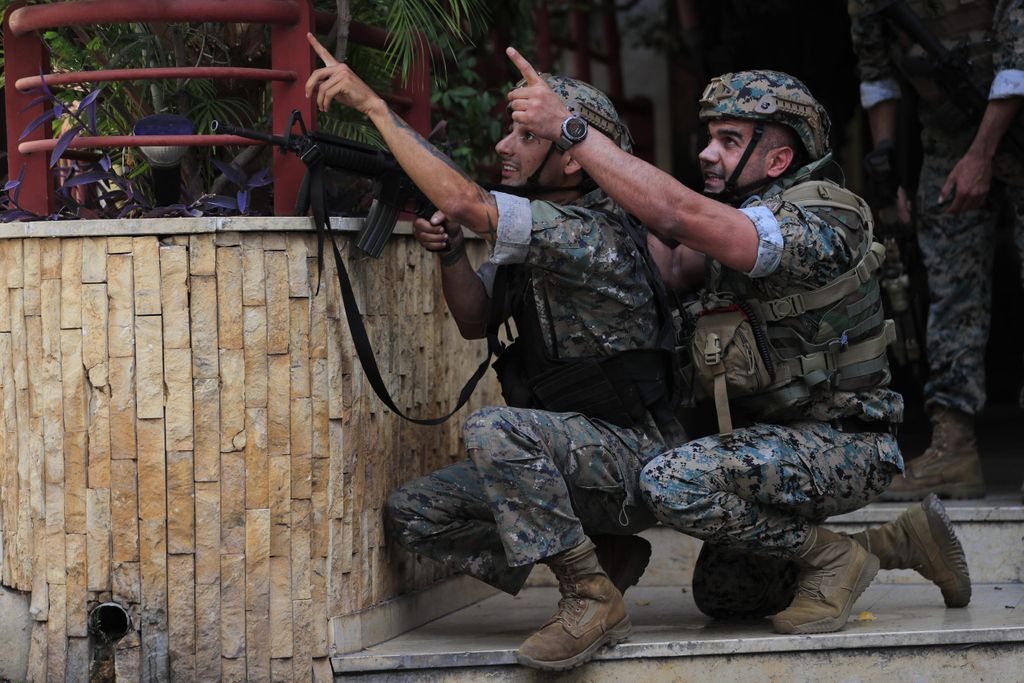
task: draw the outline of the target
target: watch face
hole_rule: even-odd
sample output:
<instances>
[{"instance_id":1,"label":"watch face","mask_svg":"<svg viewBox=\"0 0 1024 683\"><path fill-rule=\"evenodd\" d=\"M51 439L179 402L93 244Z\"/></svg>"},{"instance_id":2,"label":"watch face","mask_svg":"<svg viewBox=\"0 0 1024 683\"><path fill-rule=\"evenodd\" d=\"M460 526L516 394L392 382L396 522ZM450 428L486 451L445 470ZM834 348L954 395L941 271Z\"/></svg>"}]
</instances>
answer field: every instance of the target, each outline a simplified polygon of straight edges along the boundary
<instances>
[{"instance_id":1,"label":"watch face","mask_svg":"<svg viewBox=\"0 0 1024 683\"><path fill-rule=\"evenodd\" d=\"M565 123L565 132L569 138L577 140L581 139L587 133L587 124L585 120L580 117L571 117Z\"/></svg>"}]
</instances>

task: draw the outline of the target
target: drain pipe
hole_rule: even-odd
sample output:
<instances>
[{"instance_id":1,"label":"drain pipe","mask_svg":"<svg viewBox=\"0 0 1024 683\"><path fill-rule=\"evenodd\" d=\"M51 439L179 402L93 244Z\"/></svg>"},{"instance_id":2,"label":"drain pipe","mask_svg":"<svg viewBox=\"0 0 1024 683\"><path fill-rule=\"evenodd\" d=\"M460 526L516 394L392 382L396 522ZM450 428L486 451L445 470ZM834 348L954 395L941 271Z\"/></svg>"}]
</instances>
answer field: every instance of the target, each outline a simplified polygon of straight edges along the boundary
<instances>
[{"instance_id":1,"label":"drain pipe","mask_svg":"<svg viewBox=\"0 0 1024 683\"><path fill-rule=\"evenodd\" d=\"M129 614L123 606L114 602L104 602L95 607L89 612L88 627L93 647L90 676L91 683L103 683L115 681L115 644L131 630L132 622Z\"/></svg>"},{"instance_id":2,"label":"drain pipe","mask_svg":"<svg viewBox=\"0 0 1024 683\"><path fill-rule=\"evenodd\" d=\"M127 611L118 603L107 602L96 606L89 614L89 628L90 632L111 645L127 634L131 627L131 618Z\"/></svg>"}]
</instances>

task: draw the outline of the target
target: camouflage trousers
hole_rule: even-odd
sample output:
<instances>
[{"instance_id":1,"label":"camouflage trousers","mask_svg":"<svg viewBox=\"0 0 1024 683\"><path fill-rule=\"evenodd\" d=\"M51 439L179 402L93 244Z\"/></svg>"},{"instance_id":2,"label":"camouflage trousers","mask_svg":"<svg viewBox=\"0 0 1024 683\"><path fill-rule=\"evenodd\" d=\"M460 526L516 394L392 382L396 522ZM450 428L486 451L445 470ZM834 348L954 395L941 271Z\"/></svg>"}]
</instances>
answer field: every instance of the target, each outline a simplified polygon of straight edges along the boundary
<instances>
[{"instance_id":1,"label":"camouflage trousers","mask_svg":"<svg viewBox=\"0 0 1024 683\"><path fill-rule=\"evenodd\" d=\"M402 485L389 496L384 517L391 537L403 546L514 595L522 587L534 563L580 544L587 534L633 534L656 523L644 504L639 491L639 475L645 464L664 450L664 443L641 430L621 428L574 413L559 413L504 407L488 407L471 414L463 428L469 458Z\"/></svg>"},{"instance_id":2,"label":"camouflage trousers","mask_svg":"<svg viewBox=\"0 0 1024 683\"><path fill-rule=\"evenodd\" d=\"M693 595L699 609L716 618L755 618L782 611L793 598L798 570L792 559L808 535L810 527L831 516L861 508L885 490L894 475L902 470L902 458L892 435L862 432L846 433L824 422L799 422L786 425L760 424L737 430L729 437L714 435L698 439L657 457L641 473L641 489L659 522L705 541L693 575Z\"/></svg>"},{"instance_id":3,"label":"camouflage trousers","mask_svg":"<svg viewBox=\"0 0 1024 683\"><path fill-rule=\"evenodd\" d=\"M984 208L959 214L947 214L937 203L941 188L961 155L957 152L970 140L945 144L935 136L925 135L925 156L920 178L916 204L919 216L918 240L927 274L930 301L927 324L927 348L929 376L923 391L926 405L941 404L975 416L983 409L986 398L984 358L990 327L993 255L996 244L995 229L1001 210L1012 211L1017 252L1024 255L1024 186L995 181ZM998 178L1003 169L997 164L995 171ZM1016 172L1007 167L1006 173Z\"/></svg>"},{"instance_id":4,"label":"camouflage trousers","mask_svg":"<svg viewBox=\"0 0 1024 683\"><path fill-rule=\"evenodd\" d=\"M737 430L730 436L713 435L698 439L655 458L643 470L640 483L645 498L658 521L704 541L752 553L782 558L792 558L805 540L811 526L833 515L845 513L864 506L885 490L894 474L902 471L902 460L895 440L891 435L866 432L846 433L828 423L807 421L787 424L758 424Z\"/></svg>"}]
</instances>

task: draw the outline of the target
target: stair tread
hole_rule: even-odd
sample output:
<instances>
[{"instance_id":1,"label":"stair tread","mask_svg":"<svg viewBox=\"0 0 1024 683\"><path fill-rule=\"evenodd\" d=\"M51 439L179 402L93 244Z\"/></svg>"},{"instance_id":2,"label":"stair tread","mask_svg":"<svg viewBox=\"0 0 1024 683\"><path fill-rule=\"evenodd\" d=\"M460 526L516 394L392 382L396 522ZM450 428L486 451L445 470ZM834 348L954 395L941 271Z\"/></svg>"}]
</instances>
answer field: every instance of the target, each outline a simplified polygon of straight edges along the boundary
<instances>
[{"instance_id":1,"label":"stair tread","mask_svg":"<svg viewBox=\"0 0 1024 683\"><path fill-rule=\"evenodd\" d=\"M1021 493L1011 493L991 494L982 499L948 500L942 501L949 517L954 523L975 522L1015 522L1024 521L1024 506L1022 502ZM905 509L915 503L911 502L876 502L849 513L832 517L828 520L828 524L843 523L855 523L859 524L882 523L894 519Z\"/></svg>"},{"instance_id":2,"label":"stair tread","mask_svg":"<svg viewBox=\"0 0 1024 683\"><path fill-rule=\"evenodd\" d=\"M722 622L709 619L698 611L689 593L677 587L635 587L626 595L635 631L628 642L601 652L596 659L626 659L836 649L1013 642L1024 642L1024 584L975 584L971 605L961 609L945 609L937 588L929 584L873 584L856 603L849 626L839 633L795 636L773 634L768 619L751 622ZM332 658L336 673L515 664L516 647L552 613L559 596L554 587L525 588L517 597L499 594L427 624L391 640L357 653Z\"/></svg>"}]
</instances>

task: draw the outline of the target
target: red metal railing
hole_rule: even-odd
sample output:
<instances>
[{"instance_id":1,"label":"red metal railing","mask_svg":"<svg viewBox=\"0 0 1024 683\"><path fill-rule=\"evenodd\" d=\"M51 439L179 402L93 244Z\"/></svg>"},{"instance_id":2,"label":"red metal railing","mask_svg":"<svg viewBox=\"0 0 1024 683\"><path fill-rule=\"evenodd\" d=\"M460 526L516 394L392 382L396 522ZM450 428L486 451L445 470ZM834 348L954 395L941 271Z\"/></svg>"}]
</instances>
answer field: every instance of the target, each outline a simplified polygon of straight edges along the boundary
<instances>
[{"instance_id":1,"label":"red metal railing","mask_svg":"<svg viewBox=\"0 0 1024 683\"><path fill-rule=\"evenodd\" d=\"M26 209L45 216L55 209L55 183L48 159L56 144L50 124L41 125L24 140L18 139L22 131L46 109L46 104L30 105L34 96L26 91L40 86L43 77L49 87L91 82L177 78L233 78L272 82L272 126L275 133L286 129L292 110L299 110L306 121L316 122L315 103L304 96L304 82L316 66L315 58L305 39L306 32L328 31L334 17L313 12L310 0L75 0L27 7L25 0L12 3L4 20L5 68L9 88L6 99L9 177L16 178L25 169L19 202ZM144 68L49 74L48 52L36 31L60 27L137 21L232 22L269 24L271 28L271 68L205 67ZM191 135L183 136L79 136L70 144L71 149L151 146L207 146L260 144L246 139L224 135ZM416 130L426 135L430 127L429 61L424 57L413 66L405 86L390 97L391 102ZM292 213L304 170L301 160L275 149L273 155L275 214L284 215ZM388 38L384 31L353 24L349 34L354 41L381 49Z\"/></svg>"}]
</instances>

